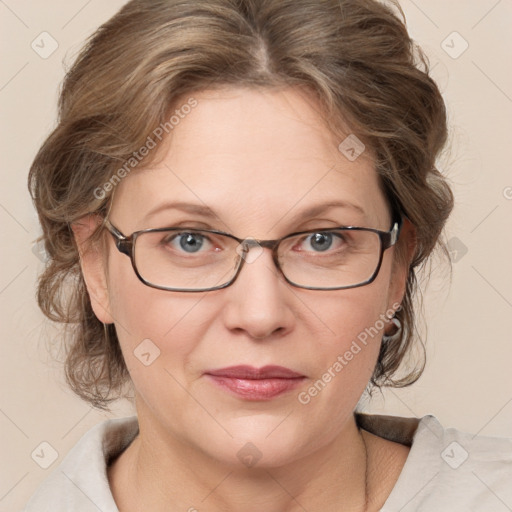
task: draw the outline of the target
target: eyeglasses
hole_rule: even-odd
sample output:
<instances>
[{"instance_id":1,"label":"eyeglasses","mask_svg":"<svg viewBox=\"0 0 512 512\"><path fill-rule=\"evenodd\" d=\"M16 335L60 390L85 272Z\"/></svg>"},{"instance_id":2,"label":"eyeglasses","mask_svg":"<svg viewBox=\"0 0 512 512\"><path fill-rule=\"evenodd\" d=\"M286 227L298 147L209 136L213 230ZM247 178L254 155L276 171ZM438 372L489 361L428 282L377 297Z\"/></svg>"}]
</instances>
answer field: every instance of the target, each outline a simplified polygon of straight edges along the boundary
<instances>
[{"instance_id":1,"label":"eyeglasses","mask_svg":"<svg viewBox=\"0 0 512 512\"><path fill-rule=\"evenodd\" d=\"M222 231L175 227L139 230L127 236L105 219L105 226L112 235L119 251L130 257L133 268L139 279L148 286L169 291L194 292L215 290L227 287L235 281L245 262L251 263L265 248L271 249L274 263L287 282L296 287L314 290L336 290L359 287L371 283L377 276L381 266L384 251L395 244L399 237L402 220L394 221L390 231L359 227L339 227L296 232L276 240L256 240L252 238L242 239Z\"/></svg>"}]
</instances>

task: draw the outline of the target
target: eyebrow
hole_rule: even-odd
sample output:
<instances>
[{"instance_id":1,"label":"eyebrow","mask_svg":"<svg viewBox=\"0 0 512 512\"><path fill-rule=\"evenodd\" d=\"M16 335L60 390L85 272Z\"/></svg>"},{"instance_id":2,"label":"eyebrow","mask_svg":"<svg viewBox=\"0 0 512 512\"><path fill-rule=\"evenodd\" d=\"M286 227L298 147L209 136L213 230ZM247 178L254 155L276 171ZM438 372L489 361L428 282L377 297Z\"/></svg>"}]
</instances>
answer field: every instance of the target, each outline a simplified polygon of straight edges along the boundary
<instances>
[{"instance_id":1,"label":"eyebrow","mask_svg":"<svg viewBox=\"0 0 512 512\"><path fill-rule=\"evenodd\" d=\"M146 220L152 216L167 210L177 210L211 219L220 219L220 216L214 212L211 208L205 205L183 202L172 202L161 204L148 212L143 219ZM314 205L302 210L293 216L294 221L308 218L325 212L332 209L337 208L349 209L365 215L366 213L362 207L354 203L343 201L331 201Z\"/></svg>"}]
</instances>

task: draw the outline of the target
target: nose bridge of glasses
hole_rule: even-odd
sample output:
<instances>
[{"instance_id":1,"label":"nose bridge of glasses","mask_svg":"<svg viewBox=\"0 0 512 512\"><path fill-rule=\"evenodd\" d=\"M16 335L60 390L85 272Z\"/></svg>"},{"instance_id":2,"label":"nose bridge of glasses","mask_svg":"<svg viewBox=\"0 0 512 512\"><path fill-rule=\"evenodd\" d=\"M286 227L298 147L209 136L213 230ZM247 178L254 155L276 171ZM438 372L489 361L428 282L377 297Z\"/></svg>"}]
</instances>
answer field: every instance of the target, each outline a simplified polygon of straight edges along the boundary
<instances>
[{"instance_id":1,"label":"nose bridge of glasses","mask_svg":"<svg viewBox=\"0 0 512 512\"><path fill-rule=\"evenodd\" d=\"M243 265L243 262L252 263L261 256L265 248L272 250L272 258L277 266L279 267L279 263L277 261L275 250L279 243L279 240L261 240L250 237L239 241L239 244L236 251L241 260L240 264Z\"/></svg>"},{"instance_id":2,"label":"nose bridge of glasses","mask_svg":"<svg viewBox=\"0 0 512 512\"><path fill-rule=\"evenodd\" d=\"M273 251L279 243L279 240L263 240L257 239L250 237L247 238L240 241L240 246L243 252L248 252L252 248L260 249L267 248Z\"/></svg>"},{"instance_id":3,"label":"nose bridge of glasses","mask_svg":"<svg viewBox=\"0 0 512 512\"><path fill-rule=\"evenodd\" d=\"M279 242L279 240L260 240L252 238L249 238L244 241L249 245L247 246L258 246L263 248L267 248L272 250L276 247Z\"/></svg>"}]
</instances>

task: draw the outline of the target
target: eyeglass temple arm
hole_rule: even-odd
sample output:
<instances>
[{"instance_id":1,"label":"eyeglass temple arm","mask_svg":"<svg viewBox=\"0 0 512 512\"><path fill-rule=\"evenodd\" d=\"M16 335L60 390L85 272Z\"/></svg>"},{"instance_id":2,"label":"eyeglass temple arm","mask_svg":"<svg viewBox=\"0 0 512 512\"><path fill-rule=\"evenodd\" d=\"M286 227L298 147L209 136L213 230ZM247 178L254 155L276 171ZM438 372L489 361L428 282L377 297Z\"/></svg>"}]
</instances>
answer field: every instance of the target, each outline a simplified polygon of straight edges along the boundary
<instances>
[{"instance_id":1,"label":"eyeglass temple arm","mask_svg":"<svg viewBox=\"0 0 512 512\"><path fill-rule=\"evenodd\" d=\"M120 252L125 254L129 256L131 255L132 246L133 242L130 238L125 237L120 231L107 220L105 220L105 225L108 230L112 235L115 241L116 246Z\"/></svg>"},{"instance_id":2,"label":"eyeglass temple arm","mask_svg":"<svg viewBox=\"0 0 512 512\"><path fill-rule=\"evenodd\" d=\"M402 225L402 217L400 216L394 223L390 231L384 234L383 240L384 248L388 248L396 244L397 240L398 241Z\"/></svg>"}]
</instances>

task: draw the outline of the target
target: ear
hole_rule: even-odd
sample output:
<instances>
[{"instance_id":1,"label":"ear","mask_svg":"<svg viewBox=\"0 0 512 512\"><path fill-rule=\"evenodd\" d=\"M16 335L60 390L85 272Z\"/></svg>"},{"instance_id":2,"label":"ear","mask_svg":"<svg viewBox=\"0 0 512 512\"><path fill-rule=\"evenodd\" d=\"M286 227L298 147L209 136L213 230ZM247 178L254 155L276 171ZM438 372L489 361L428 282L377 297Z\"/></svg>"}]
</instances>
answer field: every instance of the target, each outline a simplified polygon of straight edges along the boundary
<instances>
[{"instance_id":1,"label":"ear","mask_svg":"<svg viewBox=\"0 0 512 512\"><path fill-rule=\"evenodd\" d=\"M409 272L409 268L416 252L417 245L416 230L415 226L404 216L400 235L399 242L395 247L395 251L391 277L392 281L390 288L389 298L389 302L388 306L392 309L394 305L401 303L405 294L406 284Z\"/></svg>"},{"instance_id":2,"label":"ear","mask_svg":"<svg viewBox=\"0 0 512 512\"><path fill-rule=\"evenodd\" d=\"M79 252L81 268L91 302L92 307L96 316L102 323L107 324L113 323L113 318L110 312L110 303L107 282L107 255L101 242L96 240L92 242L91 237L103 220L97 215L89 214L75 221L71 226Z\"/></svg>"}]
</instances>

